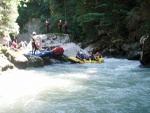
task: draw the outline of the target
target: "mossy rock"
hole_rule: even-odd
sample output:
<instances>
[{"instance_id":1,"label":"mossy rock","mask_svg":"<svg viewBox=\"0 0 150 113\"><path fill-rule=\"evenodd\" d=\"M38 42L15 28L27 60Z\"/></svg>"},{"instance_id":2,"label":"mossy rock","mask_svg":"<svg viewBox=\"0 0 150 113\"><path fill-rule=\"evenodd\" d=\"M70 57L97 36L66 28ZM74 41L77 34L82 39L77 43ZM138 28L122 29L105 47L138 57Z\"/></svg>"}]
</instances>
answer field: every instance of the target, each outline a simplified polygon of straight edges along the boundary
<instances>
[{"instance_id":1,"label":"mossy rock","mask_svg":"<svg viewBox=\"0 0 150 113\"><path fill-rule=\"evenodd\" d=\"M7 51L7 47L2 47L1 50L1 52L5 54Z\"/></svg>"}]
</instances>

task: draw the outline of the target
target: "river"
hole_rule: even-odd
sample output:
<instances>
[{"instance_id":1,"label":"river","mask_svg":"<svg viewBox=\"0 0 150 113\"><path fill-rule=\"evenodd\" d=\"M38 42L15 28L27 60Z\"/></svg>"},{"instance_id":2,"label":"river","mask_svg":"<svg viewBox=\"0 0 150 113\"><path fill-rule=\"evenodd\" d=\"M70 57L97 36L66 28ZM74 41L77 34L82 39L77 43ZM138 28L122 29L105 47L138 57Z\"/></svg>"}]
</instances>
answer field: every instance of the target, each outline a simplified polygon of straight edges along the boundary
<instances>
[{"instance_id":1,"label":"river","mask_svg":"<svg viewBox=\"0 0 150 113\"><path fill-rule=\"evenodd\" d=\"M72 64L68 63L60 64L56 64L45 66L42 68L29 68L25 70L21 70L15 69L0 73L0 113L150 113L150 69L146 68L140 68L140 64L139 61L131 61L124 59L105 58L105 62L101 64Z\"/></svg>"}]
</instances>

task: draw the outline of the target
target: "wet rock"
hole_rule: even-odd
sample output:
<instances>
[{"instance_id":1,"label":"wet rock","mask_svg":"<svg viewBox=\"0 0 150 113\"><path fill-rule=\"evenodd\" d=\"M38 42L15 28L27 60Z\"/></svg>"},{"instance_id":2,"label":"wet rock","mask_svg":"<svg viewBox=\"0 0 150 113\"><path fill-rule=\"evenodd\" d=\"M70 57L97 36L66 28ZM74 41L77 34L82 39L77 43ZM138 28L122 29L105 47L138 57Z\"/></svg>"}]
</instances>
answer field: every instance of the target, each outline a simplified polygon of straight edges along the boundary
<instances>
[{"instance_id":1,"label":"wet rock","mask_svg":"<svg viewBox=\"0 0 150 113\"><path fill-rule=\"evenodd\" d=\"M7 59L8 58L4 56L6 55L0 54L0 62L1 60L0 67L0 72L3 71L5 71L9 69L13 69L14 67L14 65Z\"/></svg>"},{"instance_id":2,"label":"wet rock","mask_svg":"<svg viewBox=\"0 0 150 113\"><path fill-rule=\"evenodd\" d=\"M142 36L140 41L141 47L141 52L142 50L141 54L140 61L143 66L150 67L150 34L148 34L143 36Z\"/></svg>"},{"instance_id":3,"label":"wet rock","mask_svg":"<svg viewBox=\"0 0 150 113\"><path fill-rule=\"evenodd\" d=\"M128 60L139 60L140 58L140 47L139 49L140 45L137 41L137 43L124 43L122 47L122 50L126 52L126 54L125 55Z\"/></svg>"},{"instance_id":4,"label":"wet rock","mask_svg":"<svg viewBox=\"0 0 150 113\"><path fill-rule=\"evenodd\" d=\"M31 55L33 56L29 56L27 57L28 59L27 67L43 67L44 66L44 62L42 58L37 56Z\"/></svg>"},{"instance_id":5,"label":"wet rock","mask_svg":"<svg viewBox=\"0 0 150 113\"><path fill-rule=\"evenodd\" d=\"M106 49L101 53L105 56L110 57L115 57L116 58L120 56L120 52L116 49Z\"/></svg>"},{"instance_id":6,"label":"wet rock","mask_svg":"<svg viewBox=\"0 0 150 113\"><path fill-rule=\"evenodd\" d=\"M140 52L138 51L130 51L127 56L127 59L130 60L139 60L140 58Z\"/></svg>"},{"instance_id":7,"label":"wet rock","mask_svg":"<svg viewBox=\"0 0 150 113\"><path fill-rule=\"evenodd\" d=\"M50 64L57 64L62 62L56 59L52 58L48 60L52 63Z\"/></svg>"},{"instance_id":8,"label":"wet rock","mask_svg":"<svg viewBox=\"0 0 150 113\"><path fill-rule=\"evenodd\" d=\"M11 63L12 62L17 68L24 69L28 66L27 65L28 59L23 55L18 52L11 50L7 50L6 54L5 54Z\"/></svg>"}]
</instances>

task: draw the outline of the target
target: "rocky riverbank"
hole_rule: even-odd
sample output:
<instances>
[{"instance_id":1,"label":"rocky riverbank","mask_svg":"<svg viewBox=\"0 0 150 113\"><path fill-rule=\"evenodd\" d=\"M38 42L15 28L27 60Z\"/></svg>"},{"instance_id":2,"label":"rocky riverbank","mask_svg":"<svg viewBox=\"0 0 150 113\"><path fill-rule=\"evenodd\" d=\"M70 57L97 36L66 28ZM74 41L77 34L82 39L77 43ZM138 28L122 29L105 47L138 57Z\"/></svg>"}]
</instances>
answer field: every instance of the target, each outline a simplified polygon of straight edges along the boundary
<instances>
[{"instance_id":1,"label":"rocky riverbank","mask_svg":"<svg viewBox=\"0 0 150 113\"><path fill-rule=\"evenodd\" d=\"M29 43L27 47L20 47L16 49L9 47L0 45L2 46L0 48L1 52L0 59L2 62L0 65L0 69L1 71L5 71L8 69L18 68L21 69L25 69L29 67L43 67L43 66L52 64L57 63L61 63L69 61L67 56L75 56L78 50L79 52L80 48L80 47L74 43L71 43L68 35L64 34L59 35L57 34L45 34L43 35L35 35L34 37L36 41L37 41L39 45L39 49L42 50L44 47L44 49L48 49L53 48L59 46L63 48L64 49L64 53L59 55L60 54L49 56L41 57L33 55L27 55L26 52L30 50L31 50L31 44Z\"/></svg>"},{"instance_id":2,"label":"rocky riverbank","mask_svg":"<svg viewBox=\"0 0 150 113\"><path fill-rule=\"evenodd\" d=\"M70 40L69 35L64 34L66 35L60 34L62 35L56 34L45 34L43 35L37 35L34 37L39 44L40 48L48 48L56 46L60 46L64 49L64 53L65 54L52 57L43 57L43 58L36 56L32 55L30 56L23 54L26 52L26 48L20 48L16 50L16 49L9 48L3 47L5 48L0 47L1 52L0 57L0 61L2 61L0 64L0 71L5 71L8 69L12 69L16 67L17 68L24 69L28 67L42 67L45 65L49 65L55 63L59 63L66 62L68 61L67 57L70 56L75 56L77 52L78 51L82 48L83 48L88 51L99 52L105 57L126 58L130 60L139 60L144 67L150 67L150 39L149 34L142 36L139 42L137 41L133 43L129 43L124 39L121 37L115 38L118 37L113 34L102 34L98 39L87 41L83 43L77 44L70 42ZM30 46L28 49L30 48L31 50Z\"/></svg>"},{"instance_id":3,"label":"rocky riverbank","mask_svg":"<svg viewBox=\"0 0 150 113\"><path fill-rule=\"evenodd\" d=\"M145 67L150 67L150 35L148 34L144 35L138 39L134 40L136 39L130 40L132 39L126 39L123 37L116 35L118 34L112 33L108 33L102 32L97 39L93 39L86 41L83 43L82 44L82 48L85 48L87 51L92 50L94 52L98 51L99 52L105 57L120 58L125 58L129 60L138 60L140 61L142 66Z\"/></svg>"}]
</instances>

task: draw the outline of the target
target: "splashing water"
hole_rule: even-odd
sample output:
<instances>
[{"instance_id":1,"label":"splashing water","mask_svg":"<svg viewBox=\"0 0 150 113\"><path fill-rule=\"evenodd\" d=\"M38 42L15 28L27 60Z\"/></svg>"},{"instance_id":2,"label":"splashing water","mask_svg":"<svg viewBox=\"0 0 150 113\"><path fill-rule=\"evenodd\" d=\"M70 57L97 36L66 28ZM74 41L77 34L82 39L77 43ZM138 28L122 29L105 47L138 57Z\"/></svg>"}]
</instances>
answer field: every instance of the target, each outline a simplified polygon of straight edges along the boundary
<instances>
[{"instance_id":1,"label":"splashing water","mask_svg":"<svg viewBox=\"0 0 150 113\"><path fill-rule=\"evenodd\" d=\"M99 64L58 64L42 67L44 68L31 68L24 70L18 70L16 69L1 73L0 78L0 113L136 113L150 113L150 98L149 100L150 92L150 73L149 69L140 68L139 65L140 65L138 61L131 61L120 59L105 59L105 63Z\"/></svg>"}]
</instances>

